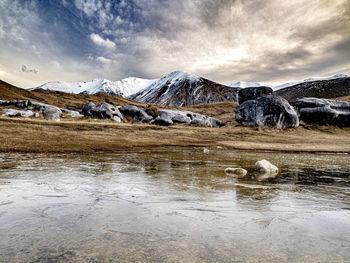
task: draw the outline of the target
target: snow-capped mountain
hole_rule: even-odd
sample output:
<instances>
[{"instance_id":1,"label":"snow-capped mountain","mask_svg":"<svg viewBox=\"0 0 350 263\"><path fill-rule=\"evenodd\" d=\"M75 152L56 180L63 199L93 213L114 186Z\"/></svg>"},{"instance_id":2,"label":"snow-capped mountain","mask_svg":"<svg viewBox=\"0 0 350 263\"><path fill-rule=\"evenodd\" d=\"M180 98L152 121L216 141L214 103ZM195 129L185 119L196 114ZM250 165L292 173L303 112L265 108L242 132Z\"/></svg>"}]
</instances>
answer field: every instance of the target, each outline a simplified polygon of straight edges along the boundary
<instances>
[{"instance_id":1,"label":"snow-capped mountain","mask_svg":"<svg viewBox=\"0 0 350 263\"><path fill-rule=\"evenodd\" d=\"M250 87L259 87L262 85L256 82L252 82L238 81L240 82L236 82L229 85L231 87L245 88Z\"/></svg>"},{"instance_id":2,"label":"snow-capped mountain","mask_svg":"<svg viewBox=\"0 0 350 263\"><path fill-rule=\"evenodd\" d=\"M145 88L158 79L153 80L137 78L130 77L119 81L114 82L106 79L98 79L90 81L84 82L50 82L35 88L31 89L32 90L41 89L53 91L58 91L67 93L80 94L105 94L118 96L122 97L126 97L139 91Z\"/></svg>"},{"instance_id":3,"label":"snow-capped mountain","mask_svg":"<svg viewBox=\"0 0 350 263\"><path fill-rule=\"evenodd\" d=\"M145 103L149 103L179 107L205 103L209 103L223 101L236 101L236 96L238 89L233 87L225 86L189 73L179 71L175 71L154 82L148 87L135 94L128 97L129 99Z\"/></svg>"}]
</instances>

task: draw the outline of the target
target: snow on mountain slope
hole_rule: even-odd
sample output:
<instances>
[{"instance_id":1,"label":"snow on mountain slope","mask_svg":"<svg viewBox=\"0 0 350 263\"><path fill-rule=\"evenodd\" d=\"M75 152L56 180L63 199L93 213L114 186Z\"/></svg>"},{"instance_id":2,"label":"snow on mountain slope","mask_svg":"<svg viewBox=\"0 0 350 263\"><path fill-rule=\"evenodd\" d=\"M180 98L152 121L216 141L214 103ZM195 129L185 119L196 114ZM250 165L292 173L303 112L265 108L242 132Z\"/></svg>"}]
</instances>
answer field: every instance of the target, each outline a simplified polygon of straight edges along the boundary
<instances>
[{"instance_id":1,"label":"snow on mountain slope","mask_svg":"<svg viewBox=\"0 0 350 263\"><path fill-rule=\"evenodd\" d=\"M90 81L84 82L75 82L71 83L65 82L50 82L35 88L31 89L32 90L41 89L53 91L58 91L67 93L80 94L97 94L99 93L124 97L129 96L145 88L158 79L152 80L131 77L118 81L114 82L109 80L103 79L98 79Z\"/></svg>"},{"instance_id":2,"label":"snow on mountain slope","mask_svg":"<svg viewBox=\"0 0 350 263\"><path fill-rule=\"evenodd\" d=\"M331 80L343 78L349 78L349 76L344 74L337 74L335 75L330 77L322 78L310 78L303 80L305 81L290 82L282 84L271 86L272 87L274 91L289 87L304 83L309 82L325 80Z\"/></svg>"},{"instance_id":3,"label":"snow on mountain slope","mask_svg":"<svg viewBox=\"0 0 350 263\"><path fill-rule=\"evenodd\" d=\"M196 75L179 71L175 71L154 82L148 87L135 94L128 97L129 99L141 102L172 106L178 107L187 106L204 103L209 103L223 101L236 101L237 88L225 86L200 77Z\"/></svg>"},{"instance_id":4,"label":"snow on mountain slope","mask_svg":"<svg viewBox=\"0 0 350 263\"><path fill-rule=\"evenodd\" d=\"M252 82L238 81L240 82L236 82L229 85L231 87L247 88L248 87L259 87L262 85L256 82Z\"/></svg>"}]
</instances>

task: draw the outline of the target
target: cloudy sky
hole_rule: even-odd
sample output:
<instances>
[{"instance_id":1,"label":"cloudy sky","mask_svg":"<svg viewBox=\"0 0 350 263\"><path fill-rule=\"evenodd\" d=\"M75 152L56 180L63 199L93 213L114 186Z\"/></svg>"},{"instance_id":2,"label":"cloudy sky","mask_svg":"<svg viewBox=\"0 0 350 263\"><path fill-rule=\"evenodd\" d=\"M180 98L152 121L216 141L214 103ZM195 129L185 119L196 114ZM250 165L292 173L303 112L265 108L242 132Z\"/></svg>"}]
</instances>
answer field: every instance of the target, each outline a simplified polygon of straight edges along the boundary
<instances>
[{"instance_id":1,"label":"cloudy sky","mask_svg":"<svg viewBox=\"0 0 350 263\"><path fill-rule=\"evenodd\" d=\"M350 0L150 0L124 0L108 1L86 0L0 0L0 79L24 87L32 87L50 81L84 81L102 77L112 80L117 80L131 76L146 78L157 78L177 69L192 73L226 84L241 80L268 83L278 83L314 77L330 76L339 73L350 74Z\"/></svg>"}]
</instances>

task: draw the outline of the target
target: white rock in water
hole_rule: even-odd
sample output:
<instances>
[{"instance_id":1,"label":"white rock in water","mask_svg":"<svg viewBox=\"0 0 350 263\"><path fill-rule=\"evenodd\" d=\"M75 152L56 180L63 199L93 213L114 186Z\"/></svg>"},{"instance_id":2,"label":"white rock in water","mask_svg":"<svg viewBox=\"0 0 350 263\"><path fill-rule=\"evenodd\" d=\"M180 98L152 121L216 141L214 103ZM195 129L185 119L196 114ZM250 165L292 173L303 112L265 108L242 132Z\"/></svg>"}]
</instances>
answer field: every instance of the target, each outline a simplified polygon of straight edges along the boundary
<instances>
[{"instance_id":1,"label":"white rock in water","mask_svg":"<svg viewBox=\"0 0 350 263\"><path fill-rule=\"evenodd\" d=\"M279 170L278 169L277 167L268 161L266 160L261 160L255 163L256 166L259 170L260 173L266 175L270 175L271 177L271 178L276 176L277 175Z\"/></svg>"},{"instance_id":2,"label":"white rock in water","mask_svg":"<svg viewBox=\"0 0 350 263\"><path fill-rule=\"evenodd\" d=\"M236 175L237 177L241 178L247 175L247 170L246 170L242 168L226 168L225 171L225 173L232 174Z\"/></svg>"}]
</instances>

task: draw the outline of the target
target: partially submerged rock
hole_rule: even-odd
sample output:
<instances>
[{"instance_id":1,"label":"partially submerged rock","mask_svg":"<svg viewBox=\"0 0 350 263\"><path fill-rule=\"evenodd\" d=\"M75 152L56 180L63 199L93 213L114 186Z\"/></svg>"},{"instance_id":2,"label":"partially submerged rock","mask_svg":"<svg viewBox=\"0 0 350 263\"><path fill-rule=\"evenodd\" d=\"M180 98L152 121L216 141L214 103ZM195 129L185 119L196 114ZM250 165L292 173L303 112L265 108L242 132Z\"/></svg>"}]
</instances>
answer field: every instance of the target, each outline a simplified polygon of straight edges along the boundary
<instances>
[{"instance_id":1,"label":"partially submerged rock","mask_svg":"<svg viewBox=\"0 0 350 263\"><path fill-rule=\"evenodd\" d=\"M278 174L279 170L277 166L274 165L270 162L266 160L260 160L255 163L255 165L259 173L258 177L257 178L259 181L266 180L271 178L275 178Z\"/></svg>"},{"instance_id":2,"label":"partially submerged rock","mask_svg":"<svg viewBox=\"0 0 350 263\"><path fill-rule=\"evenodd\" d=\"M240 89L238 92L238 103L241 104L249 100L254 100L260 97L268 95L271 95L273 92L272 88L263 86L259 86L261 87L251 87Z\"/></svg>"},{"instance_id":3,"label":"partially submerged rock","mask_svg":"<svg viewBox=\"0 0 350 263\"><path fill-rule=\"evenodd\" d=\"M242 168L226 168L225 171L225 173L230 174L232 174L238 177L238 178L242 178L246 176L247 174L247 170L246 170Z\"/></svg>"},{"instance_id":4,"label":"partially submerged rock","mask_svg":"<svg viewBox=\"0 0 350 263\"><path fill-rule=\"evenodd\" d=\"M241 124L245 126L259 126L263 127L265 126L279 128L294 128L299 126L299 119L295 111L288 101L280 97L271 95L261 97L256 100L248 100L236 107L236 121Z\"/></svg>"},{"instance_id":5,"label":"partially submerged rock","mask_svg":"<svg viewBox=\"0 0 350 263\"><path fill-rule=\"evenodd\" d=\"M350 103L343 101L338 101L326 99L310 98L303 98L301 99L297 99L295 103L296 108L297 108L300 120L305 122L309 124L328 125L335 125L341 127L350 127Z\"/></svg>"},{"instance_id":6,"label":"partially submerged rock","mask_svg":"<svg viewBox=\"0 0 350 263\"><path fill-rule=\"evenodd\" d=\"M60 121L60 116L62 113L62 112L59 108L53 107L46 107L43 111L43 115L46 121L47 120Z\"/></svg>"}]
</instances>

